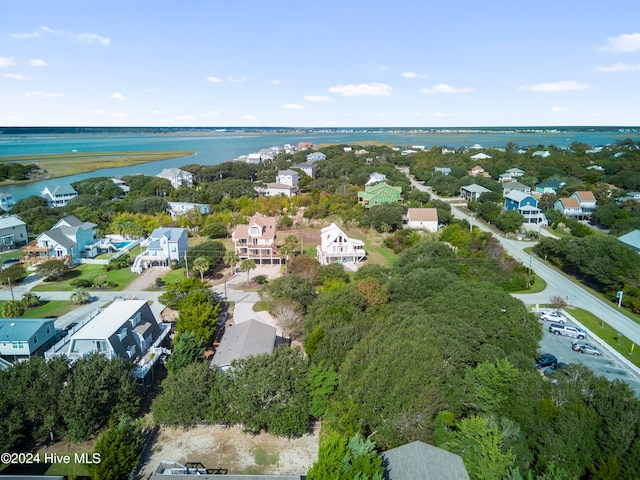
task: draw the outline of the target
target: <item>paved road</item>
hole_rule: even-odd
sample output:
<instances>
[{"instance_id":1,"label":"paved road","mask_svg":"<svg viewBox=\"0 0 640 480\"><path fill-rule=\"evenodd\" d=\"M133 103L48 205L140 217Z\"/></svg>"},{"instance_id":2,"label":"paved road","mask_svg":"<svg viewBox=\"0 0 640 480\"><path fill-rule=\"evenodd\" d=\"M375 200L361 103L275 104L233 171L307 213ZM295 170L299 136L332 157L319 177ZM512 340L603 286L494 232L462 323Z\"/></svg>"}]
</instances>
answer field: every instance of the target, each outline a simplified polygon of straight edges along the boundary
<instances>
[{"instance_id":1,"label":"paved road","mask_svg":"<svg viewBox=\"0 0 640 480\"><path fill-rule=\"evenodd\" d=\"M536 258L523 251L527 247L533 246L536 242L506 239L485 223L475 218L471 218L467 213L456 206L461 200L440 198L441 200L448 200L452 205L452 213L454 217L472 222L473 226L494 234L508 254L527 266L531 265L532 271L546 282L547 286L543 292L532 294L513 294L527 305L544 304L549 303L550 298L555 295L560 295L566 298L569 304L585 309L603 320L632 341L640 346L640 326L615 309L612 305L595 296L578 284L554 270ZM412 185L422 191L427 191L435 198L439 198L426 186L412 179ZM546 234L546 230L542 230L542 235Z\"/></svg>"}]
</instances>

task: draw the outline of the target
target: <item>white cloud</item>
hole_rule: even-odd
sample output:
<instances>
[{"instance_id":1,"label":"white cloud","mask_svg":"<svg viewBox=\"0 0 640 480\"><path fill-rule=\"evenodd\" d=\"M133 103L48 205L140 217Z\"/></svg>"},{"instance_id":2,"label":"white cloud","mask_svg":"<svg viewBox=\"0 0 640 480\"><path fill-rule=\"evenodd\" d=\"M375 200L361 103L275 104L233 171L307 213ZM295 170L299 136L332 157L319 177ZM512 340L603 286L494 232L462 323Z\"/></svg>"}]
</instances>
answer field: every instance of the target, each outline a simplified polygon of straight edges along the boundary
<instances>
[{"instance_id":1,"label":"white cloud","mask_svg":"<svg viewBox=\"0 0 640 480\"><path fill-rule=\"evenodd\" d=\"M392 89L388 84L377 83L373 83L368 83L356 85L351 84L347 85L341 85L329 88L330 93L337 93L346 96L389 96Z\"/></svg>"},{"instance_id":2,"label":"white cloud","mask_svg":"<svg viewBox=\"0 0 640 480\"><path fill-rule=\"evenodd\" d=\"M456 94L463 93L467 93L475 91L475 89L470 87L457 88L446 84L439 84L429 88L425 88L421 89L421 92L427 94L435 93Z\"/></svg>"},{"instance_id":3,"label":"white cloud","mask_svg":"<svg viewBox=\"0 0 640 480\"><path fill-rule=\"evenodd\" d=\"M611 37L607 39L607 46L603 49L617 52L632 52L640 50L640 33L633 33L631 34L623 34L616 37Z\"/></svg>"},{"instance_id":4,"label":"white cloud","mask_svg":"<svg viewBox=\"0 0 640 480\"><path fill-rule=\"evenodd\" d=\"M109 94L109 98L116 100L124 100L124 96L120 93L119 92L115 92L110 95Z\"/></svg>"},{"instance_id":5,"label":"white cloud","mask_svg":"<svg viewBox=\"0 0 640 480\"><path fill-rule=\"evenodd\" d=\"M48 33L56 35L62 35L68 38L88 44L93 44L98 43L104 46L108 46L111 42L109 38L101 36L97 34L89 33L79 33L57 30L52 29L46 26L42 26L41 30Z\"/></svg>"},{"instance_id":6,"label":"white cloud","mask_svg":"<svg viewBox=\"0 0 640 480\"><path fill-rule=\"evenodd\" d=\"M47 98L52 97L60 97L64 96L60 93L45 92L39 91L35 91L33 92L26 92L23 96L27 97Z\"/></svg>"},{"instance_id":7,"label":"white cloud","mask_svg":"<svg viewBox=\"0 0 640 480\"><path fill-rule=\"evenodd\" d=\"M160 115L163 113L159 110L156 109L151 112L155 115Z\"/></svg>"},{"instance_id":8,"label":"white cloud","mask_svg":"<svg viewBox=\"0 0 640 480\"><path fill-rule=\"evenodd\" d=\"M22 74L17 74L5 73L3 76L7 78L9 78L17 80L32 80L35 78L33 77L28 77Z\"/></svg>"},{"instance_id":9,"label":"white cloud","mask_svg":"<svg viewBox=\"0 0 640 480\"><path fill-rule=\"evenodd\" d=\"M200 114L201 117L210 118L219 116L219 112L215 111L211 111L204 113Z\"/></svg>"},{"instance_id":10,"label":"white cloud","mask_svg":"<svg viewBox=\"0 0 640 480\"><path fill-rule=\"evenodd\" d=\"M245 76L238 78L231 76L230 77L229 75L228 80L230 83L243 83L247 81L247 77Z\"/></svg>"},{"instance_id":11,"label":"white cloud","mask_svg":"<svg viewBox=\"0 0 640 480\"><path fill-rule=\"evenodd\" d=\"M245 114L240 117L244 120L254 120L257 118L254 115L250 114Z\"/></svg>"},{"instance_id":12,"label":"white cloud","mask_svg":"<svg viewBox=\"0 0 640 480\"><path fill-rule=\"evenodd\" d=\"M440 117L452 117L455 115L451 113L437 112L433 114L435 115L433 116Z\"/></svg>"},{"instance_id":13,"label":"white cloud","mask_svg":"<svg viewBox=\"0 0 640 480\"><path fill-rule=\"evenodd\" d=\"M44 61L40 59L30 59L28 63L29 66L38 67L48 66L46 65L48 64Z\"/></svg>"},{"instance_id":14,"label":"white cloud","mask_svg":"<svg viewBox=\"0 0 640 480\"><path fill-rule=\"evenodd\" d=\"M429 78L429 75L427 74L419 74L415 72L403 72L402 75L403 77L411 79L418 78Z\"/></svg>"},{"instance_id":15,"label":"white cloud","mask_svg":"<svg viewBox=\"0 0 640 480\"><path fill-rule=\"evenodd\" d=\"M205 79L209 82L214 83L218 83L222 82L222 79L218 77L213 76L209 76Z\"/></svg>"},{"instance_id":16,"label":"white cloud","mask_svg":"<svg viewBox=\"0 0 640 480\"><path fill-rule=\"evenodd\" d=\"M281 85L281 80L277 79L273 79L271 83L274 85Z\"/></svg>"},{"instance_id":17,"label":"white cloud","mask_svg":"<svg viewBox=\"0 0 640 480\"><path fill-rule=\"evenodd\" d=\"M15 59L12 57L0 57L0 67L6 67L15 65Z\"/></svg>"},{"instance_id":18,"label":"white cloud","mask_svg":"<svg viewBox=\"0 0 640 480\"><path fill-rule=\"evenodd\" d=\"M521 87L518 89L539 93L552 93L564 91L577 91L591 88L591 85L586 84L575 81L559 81L557 82L547 82L526 86Z\"/></svg>"},{"instance_id":19,"label":"white cloud","mask_svg":"<svg viewBox=\"0 0 640 480\"><path fill-rule=\"evenodd\" d=\"M312 102L333 102L332 98L328 96L315 95L311 95L310 96L306 96L302 97L307 101Z\"/></svg>"},{"instance_id":20,"label":"white cloud","mask_svg":"<svg viewBox=\"0 0 640 480\"><path fill-rule=\"evenodd\" d=\"M636 71L640 70L640 64L633 65L622 63L618 63L608 66L602 66L596 67L596 70L603 72L615 72L632 71Z\"/></svg>"},{"instance_id":21,"label":"white cloud","mask_svg":"<svg viewBox=\"0 0 640 480\"><path fill-rule=\"evenodd\" d=\"M89 110L87 113L91 115L98 115L102 116L107 115L107 112L103 110Z\"/></svg>"},{"instance_id":22,"label":"white cloud","mask_svg":"<svg viewBox=\"0 0 640 480\"><path fill-rule=\"evenodd\" d=\"M299 104L285 104L284 107L285 108L292 110L303 110L304 108L304 106Z\"/></svg>"},{"instance_id":23,"label":"white cloud","mask_svg":"<svg viewBox=\"0 0 640 480\"><path fill-rule=\"evenodd\" d=\"M176 116L176 120L181 121L188 121L195 120L195 117L191 115L187 114L185 115L181 115L177 117Z\"/></svg>"},{"instance_id":24,"label":"white cloud","mask_svg":"<svg viewBox=\"0 0 640 480\"><path fill-rule=\"evenodd\" d=\"M550 109L550 110L554 112L565 112L569 111L569 109L565 107L561 107L555 106Z\"/></svg>"},{"instance_id":25,"label":"white cloud","mask_svg":"<svg viewBox=\"0 0 640 480\"><path fill-rule=\"evenodd\" d=\"M40 37L40 34L37 32L33 32L29 33L25 33L9 34L10 39L11 38L18 39L26 39L31 38Z\"/></svg>"},{"instance_id":26,"label":"white cloud","mask_svg":"<svg viewBox=\"0 0 640 480\"><path fill-rule=\"evenodd\" d=\"M109 114L113 117L120 118L124 118L129 116L128 115L124 113L120 112L116 112Z\"/></svg>"}]
</instances>

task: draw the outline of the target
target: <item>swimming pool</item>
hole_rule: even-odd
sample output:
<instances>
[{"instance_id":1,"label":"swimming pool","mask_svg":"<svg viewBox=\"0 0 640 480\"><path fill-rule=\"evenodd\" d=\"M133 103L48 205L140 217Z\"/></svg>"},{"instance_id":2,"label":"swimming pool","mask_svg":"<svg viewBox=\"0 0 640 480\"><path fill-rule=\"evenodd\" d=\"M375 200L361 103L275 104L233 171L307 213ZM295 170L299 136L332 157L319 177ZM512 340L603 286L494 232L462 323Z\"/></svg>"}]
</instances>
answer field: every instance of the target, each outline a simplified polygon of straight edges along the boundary
<instances>
[{"instance_id":1,"label":"swimming pool","mask_svg":"<svg viewBox=\"0 0 640 480\"><path fill-rule=\"evenodd\" d=\"M133 242L130 241L125 241L121 242L115 243L113 245L119 250L125 249L125 248Z\"/></svg>"}]
</instances>

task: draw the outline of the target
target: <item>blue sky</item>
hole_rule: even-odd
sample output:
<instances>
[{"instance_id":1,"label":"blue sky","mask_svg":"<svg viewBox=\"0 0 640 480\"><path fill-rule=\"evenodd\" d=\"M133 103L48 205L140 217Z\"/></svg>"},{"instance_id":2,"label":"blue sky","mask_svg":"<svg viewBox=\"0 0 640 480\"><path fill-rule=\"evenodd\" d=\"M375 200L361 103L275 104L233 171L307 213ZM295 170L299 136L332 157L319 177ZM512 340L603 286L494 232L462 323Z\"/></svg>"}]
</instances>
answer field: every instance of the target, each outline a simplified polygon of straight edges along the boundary
<instances>
[{"instance_id":1,"label":"blue sky","mask_svg":"<svg viewBox=\"0 0 640 480\"><path fill-rule=\"evenodd\" d=\"M328 0L322 2L182 0L24 1L0 1L0 126L178 126L409 127L559 125L640 125L640 2L627 0L613 2L554 1L522 2L496 0L444 2Z\"/></svg>"}]
</instances>

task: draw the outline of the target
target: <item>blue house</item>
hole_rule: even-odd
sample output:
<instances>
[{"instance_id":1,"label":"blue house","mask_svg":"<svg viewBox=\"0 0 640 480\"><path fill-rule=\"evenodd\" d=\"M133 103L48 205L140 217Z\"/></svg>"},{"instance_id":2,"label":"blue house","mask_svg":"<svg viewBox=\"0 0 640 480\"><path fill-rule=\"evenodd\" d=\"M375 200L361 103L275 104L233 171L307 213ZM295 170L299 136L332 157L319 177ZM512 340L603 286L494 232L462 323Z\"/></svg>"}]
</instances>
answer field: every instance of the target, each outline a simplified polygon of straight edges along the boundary
<instances>
[{"instance_id":1,"label":"blue house","mask_svg":"<svg viewBox=\"0 0 640 480\"><path fill-rule=\"evenodd\" d=\"M640 230L635 230L619 237L618 240L631 248L640 254Z\"/></svg>"},{"instance_id":2,"label":"blue house","mask_svg":"<svg viewBox=\"0 0 640 480\"><path fill-rule=\"evenodd\" d=\"M45 350L55 342L55 333L54 319L0 318L0 356L9 362L25 359L35 355L43 355Z\"/></svg>"},{"instance_id":3,"label":"blue house","mask_svg":"<svg viewBox=\"0 0 640 480\"><path fill-rule=\"evenodd\" d=\"M552 179L548 181L541 183L536 186L536 192L540 194L550 193L557 194L557 191L567 183L556 179Z\"/></svg>"},{"instance_id":4,"label":"blue house","mask_svg":"<svg viewBox=\"0 0 640 480\"><path fill-rule=\"evenodd\" d=\"M434 169L434 173L438 173L439 172L445 175L449 175L451 172L451 168L447 167L435 167Z\"/></svg>"},{"instance_id":5,"label":"blue house","mask_svg":"<svg viewBox=\"0 0 640 480\"><path fill-rule=\"evenodd\" d=\"M524 223L533 224L537 224L541 223L546 225L547 221L546 217L540 208L538 208L538 201L530 194L515 190L513 190L505 195L504 208L507 211L516 211L524 216Z\"/></svg>"}]
</instances>

